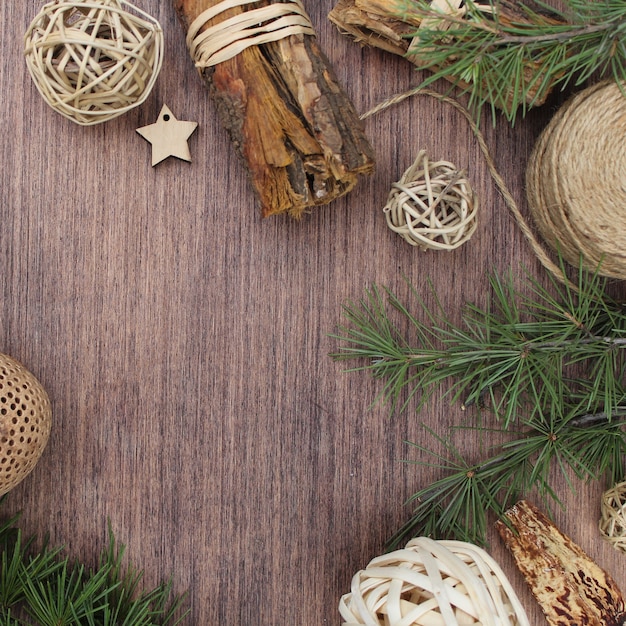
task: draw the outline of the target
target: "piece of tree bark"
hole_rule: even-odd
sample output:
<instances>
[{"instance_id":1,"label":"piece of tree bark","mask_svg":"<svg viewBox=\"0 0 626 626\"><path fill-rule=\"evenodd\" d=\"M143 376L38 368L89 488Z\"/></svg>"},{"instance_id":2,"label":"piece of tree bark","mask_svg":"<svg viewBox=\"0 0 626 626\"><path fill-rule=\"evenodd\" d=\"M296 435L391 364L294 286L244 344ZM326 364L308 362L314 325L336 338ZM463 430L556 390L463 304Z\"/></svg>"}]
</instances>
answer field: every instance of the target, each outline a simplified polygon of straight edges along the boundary
<instances>
[{"instance_id":1,"label":"piece of tree bark","mask_svg":"<svg viewBox=\"0 0 626 626\"><path fill-rule=\"evenodd\" d=\"M339 0L328 16L330 21L334 23L342 32L352 37L356 42L379 48L395 54L404 56L407 52L411 41L410 36L415 33L421 22L421 18L405 11L407 3L403 0Z\"/></svg>"},{"instance_id":2,"label":"piece of tree bark","mask_svg":"<svg viewBox=\"0 0 626 626\"><path fill-rule=\"evenodd\" d=\"M340 86L328 61L318 45L315 36L298 34L273 42L247 48L234 57L215 66L201 69L201 74L208 85L222 122L248 168L253 187L260 201L263 217L286 212L298 218L310 207L327 203L351 191L361 174L370 174L374 167L373 151L364 134L362 124L349 98ZM205 10L218 4L220 0L173 0L176 11L185 29ZM201 31L243 11L239 8L232 8L207 23ZM269 0L261 0L254 6L264 6L274 3Z\"/></svg>"},{"instance_id":3,"label":"piece of tree bark","mask_svg":"<svg viewBox=\"0 0 626 626\"><path fill-rule=\"evenodd\" d=\"M418 55L409 53L412 39L418 32L423 20L423 12L418 10L417 6L406 0L339 0L328 16L330 21L334 23L342 33L352 37L358 43L379 48L398 55L404 56L416 66L421 67L425 65L424 59ZM502 21L522 21L527 20L523 11L515 2L501 0L498 4L498 18ZM550 85L541 87L541 93L534 89L529 90L527 102L535 107L543 104L550 92ZM469 85L450 76L450 81L464 88ZM541 18L554 23L558 21L554 16L546 14ZM535 73L529 70L528 79ZM538 13L543 13L543 9L538 9ZM542 81L536 81L539 85Z\"/></svg>"},{"instance_id":4,"label":"piece of tree bark","mask_svg":"<svg viewBox=\"0 0 626 626\"><path fill-rule=\"evenodd\" d=\"M626 622L624 599L612 577L596 564L581 548L565 535L538 509L526 501L520 501L505 513L505 520L498 521L496 526L543 611L549 624L553 626L583 625L588 626L623 626Z\"/></svg>"}]
</instances>

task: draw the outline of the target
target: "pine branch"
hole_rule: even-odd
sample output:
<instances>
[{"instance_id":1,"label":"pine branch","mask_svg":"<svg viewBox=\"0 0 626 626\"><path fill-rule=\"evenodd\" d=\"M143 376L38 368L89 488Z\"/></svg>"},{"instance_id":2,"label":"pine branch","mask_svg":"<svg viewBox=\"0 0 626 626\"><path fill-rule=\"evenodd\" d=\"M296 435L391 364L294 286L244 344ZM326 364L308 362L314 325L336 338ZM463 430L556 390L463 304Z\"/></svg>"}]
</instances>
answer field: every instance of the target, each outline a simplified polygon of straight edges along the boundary
<instances>
[{"instance_id":1,"label":"pine branch","mask_svg":"<svg viewBox=\"0 0 626 626\"><path fill-rule=\"evenodd\" d=\"M413 314L392 292L373 287L360 302L347 304L343 312L349 323L333 336L340 341L340 350L332 355L336 360L355 359L366 362L352 369L370 371L375 377L386 379L382 395L396 411L404 409L415 396L420 410L436 385L448 384L447 393L465 397L464 409L474 404L493 410L497 427L488 430L499 434L504 441L488 458L470 462L450 444L450 439L429 432L446 450L444 457L418 444L410 444L436 461L417 464L438 468L445 475L417 492L408 502L416 504L412 517L392 539L392 546L414 533L485 544L488 515L499 515L519 497L535 490L546 502L559 503L559 497L548 482L556 466L572 490L571 473L582 481L606 477L612 484L624 478L626 403L626 310L606 294L604 280L596 273L586 273L580 265L576 290L553 279L550 291L529 278L523 293L515 288L512 277L491 276L491 296L485 309L468 304L458 325L451 323L439 304L431 311L415 291L419 315ZM484 434L488 429L479 424L473 430ZM398 329L409 326L412 338ZM390 318L395 314L401 317L397 323Z\"/></svg>"},{"instance_id":2,"label":"pine branch","mask_svg":"<svg viewBox=\"0 0 626 626\"><path fill-rule=\"evenodd\" d=\"M562 394L575 395L585 372L596 387L588 405L600 397L602 408L610 416L617 397L624 395L623 374L626 351L626 311L605 294L605 281L597 275L580 271L577 294L572 294L567 287L552 283L557 296L528 279L533 296L523 295L515 288L512 277L491 276L492 296L485 310L470 304L465 308L460 325L452 324L441 310L429 310L417 293L413 290L419 311L426 321L419 319L391 291L373 286L360 301L344 305L344 317L349 322L331 336L339 341L340 350L330 355L337 360L358 360L360 364L351 369L369 371L374 377L387 380L380 395L396 410L403 410L412 398L419 395L419 409L437 386L445 382L455 398L463 397L464 406L481 405L488 399L492 409L507 427L543 397L556 401ZM394 310L409 326L412 338L401 332L392 320ZM562 393L558 388L561 384L567 385Z\"/></svg>"},{"instance_id":3,"label":"pine branch","mask_svg":"<svg viewBox=\"0 0 626 626\"><path fill-rule=\"evenodd\" d=\"M572 490L568 470L572 470L579 480L592 480L608 473L612 484L624 479L623 459L626 454L626 435L623 428L626 421L626 405L617 409L610 421L605 414L573 416L556 421L547 429L539 426L535 420L532 428L523 435L502 445L499 452L477 463L470 463L446 441L452 460L440 458L439 468L446 470L445 475L413 495L407 503L416 503L411 518L390 540L389 547L395 547L413 536L425 535L441 539L451 538L483 545L487 543L488 516L501 517L502 513L517 500L535 490L542 499L561 505L558 494L551 489L549 479L553 466L558 467ZM423 452L434 455L429 449L416 444L410 444ZM440 442L445 441L430 431ZM420 461L419 465L433 465Z\"/></svg>"},{"instance_id":4,"label":"pine branch","mask_svg":"<svg viewBox=\"0 0 626 626\"><path fill-rule=\"evenodd\" d=\"M171 583L164 583L151 590L143 591L139 587L143 573L134 569L133 565L121 566L125 547L117 544L110 529L109 547L101 555L98 567L93 570L78 562L71 563L68 558L61 558L62 548L51 549L47 545L35 550L33 538L23 542L21 532L15 525L17 518L13 517L0 525L0 624L8 626L134 626L177 626L188 613L182 611L183 597L173 596Z\"/></svg>"},{"instance_id":5,"label":"pine branch","mask_svg":"<svg viewBox=\"0 0 626 626\"><path fill-rule=\"evenodd\" d=\"M417 16L433 26L423 27L413 34L408 54L421 67L434 72L423 81L424 87L441 78L452 80L470 94L470 107L475 110L478 118L483 107L489 104L494 120L498 109L503 111L509 121L514 122L519 111L523 114L537 102L542 102L550 89L582 84L592 76L611 77L620 84L626 79L626 5L620 0L564 0L564 10L558 11L541 3L523 4L492 0L485 2L467 0L464 4L465 13L463 17L452 16L431 7L429 0L407 0L405 14L413 19ZM441 20L447 26L441 30Z\"/></svg>"}]
</instances>

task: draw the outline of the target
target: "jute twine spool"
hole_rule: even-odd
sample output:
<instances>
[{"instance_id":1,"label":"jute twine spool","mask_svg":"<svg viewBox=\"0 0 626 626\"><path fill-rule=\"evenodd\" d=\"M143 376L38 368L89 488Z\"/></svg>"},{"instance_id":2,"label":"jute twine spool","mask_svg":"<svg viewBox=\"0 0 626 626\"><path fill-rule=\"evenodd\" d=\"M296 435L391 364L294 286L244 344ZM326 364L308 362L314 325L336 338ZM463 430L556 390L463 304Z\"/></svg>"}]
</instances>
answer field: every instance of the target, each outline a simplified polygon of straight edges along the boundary
<instances>
[{"instance_id":1,"label":"jute twine spool","mask_svg":"<svg viewBox=\"0 0 626 626\"><path fill-rule=\"evenodd\" d=\"M477 198L464 172L458 170L453 164L446 161L431 162L425 150L421 150L413 163L404 173L400 180L393 184L384 211L389 228L400 235L410 244L425 249L452 250L469 240L476 229Z\"/></svg>"},{"instance_id":2,"label":"jute twine spool","mask_svg":"<svg viewBox=\"0 0 626 626\"><path fill-rule=\"evenodd\" d=\"M532 214L542 236L549 245L558 250L568 262L578 266L580 254L587 269L594 270L601 264L600 273L606 276L626 279L626 98L615 82L602 82L579 93L560 109L543 132L531 156L527 170L527 195Z\"/></svg>"},{"instance_id":3,"label":"jute twine spool","mask_svg":"<svg viewBox=\"0 0 626 626\"><path fill-rule=\"evenodd\" d=\"M38 90L48 104L60 114L81 125L94 125L114 118L143 103L152 90L162 65L163 34L159 23L152 17L123 0L57 0L44 6L28 28L23 42L27 67Z\"/></svg>"},{"instance_id":4,"label":"jute twine spool","mask_svg":"<svg viewBox=\"0 0 626 626\"><path fill-rule=\"evenodd\" d=\"M47 443L51 428L51 405L47 394L38 380L19 363L9 356L0 353L0 496L5 494L25 478L32 470L39 459Z\"/></svg>"},{"instance_id":5,"label":"jute twine spool","mask_svg":"<svg viewBox=\"0 0 626 626\"><path fill-rule=\"evenodd\" d=\"M411 540L405 548L373 559L366 568L353 577L350 593L340 599L339 610L345 626L458 626L462 625L501 626L515 625L529 626L529 621L515 592L497 563L483 550L471 544L457 541L436 541L424 537Z\"/></svg>"},{"instance_id":6,"label":"jute twine spool","mask_svg":"<svg viewBox=\"0 0 626 626\"><path fill-rule=\"evenodd\" d=\"M612 545L615 549L626 552L626 481L615 485L611 488L604 492L601 505L601 518L599 523L599 527L602 537Z\"/></svg>"}]
</instances>

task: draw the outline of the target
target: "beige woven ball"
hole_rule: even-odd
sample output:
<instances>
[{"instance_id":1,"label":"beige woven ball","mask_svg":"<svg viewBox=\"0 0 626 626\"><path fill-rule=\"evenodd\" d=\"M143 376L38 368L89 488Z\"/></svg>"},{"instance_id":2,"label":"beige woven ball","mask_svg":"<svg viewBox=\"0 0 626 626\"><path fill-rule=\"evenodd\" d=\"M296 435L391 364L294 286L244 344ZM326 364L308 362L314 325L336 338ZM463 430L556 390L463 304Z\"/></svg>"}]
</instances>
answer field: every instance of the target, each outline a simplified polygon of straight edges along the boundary
<instances>
[{"instance_id":1,"label":"beige woven ball","mask_svg":"<svg viewBox=\"0 0 626 626\"><path fill-rule=\"evenodd\" d=\"M617 484L605 491L602 497L601 510L601 518L599 524L599 529L603 538L619 551L626 552L626 481Z\"/></svg>"},{"instance_id":2,"label":"beige woven ball","mask_svg":"<svg viewBox=\"0 0 626 626\"><path fill-rule=\"evenodd\" d=\"M35 84L46 102L60 114L81 125L92 125L115 118L144 102L153 88L162 65L163 35L161 27L155 19L123 0L57 0L44 5L25 33L24 47L27 66Z\"/></svg>"},{"instance_id":3,"label":"beige woven ball","mask_svg":"<svg viewBox=\"0 0 626 626\"><path fill-rule=\"evenodd\" d=\"M454 250L470 239L477 227L476 217L478 204L476 196L464 172L460 171L451 163L444 161L431 162L425 150L421 150L413 163L404 173L399 181L393 184L386 204L383 210L389 228L401 236L410 244L424 249L445 250Z\"/></svg>"},{"instance_id":4,"label":"beige woven ball","mask_svg":"<svg viewBox=\"0 0 626 626\"><path fill-rule=\"evenodd\" d=\"M31 472L39 459L47 443L51 428L51 405L47 394L37 379L19 363L5 354L0 354L0 496L11 490Z\"/></svg>"},{"instance_id":5,"label":"beige woven ball","mask_svg":"<svg viewBox=\"0 0 626 626\"><path fill-rule=\"evenodd\" d=\"M343 596L340 601L339 610L345 626L529 626L529 621L517 596L497 563L483 550L469 543L454 541L437 541L423 537L409 541L405 548L373 559L366 568L353 577L350 593Z\"/></svg>"}]
</instances>

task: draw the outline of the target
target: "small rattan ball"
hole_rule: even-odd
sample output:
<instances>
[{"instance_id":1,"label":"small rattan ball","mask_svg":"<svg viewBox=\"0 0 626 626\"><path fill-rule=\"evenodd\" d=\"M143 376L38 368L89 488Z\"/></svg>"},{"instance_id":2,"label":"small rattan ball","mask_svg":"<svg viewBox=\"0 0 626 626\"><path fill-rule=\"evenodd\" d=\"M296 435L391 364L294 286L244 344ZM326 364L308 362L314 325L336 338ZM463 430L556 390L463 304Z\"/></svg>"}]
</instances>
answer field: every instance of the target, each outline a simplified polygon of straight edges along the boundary
<instances>
[{"instance_id":1,"label":"small rattan ball","mask_svg":"<svg viewBox=\"0 0 626 626\"><path fill-rule=\"evenodd\" d=\"M454 541L437 541L423 537L409 541L405 548L373 559L366 568L353 577L350 593L341 598L339 608L344 626L434 626L464 626L529 626L529 621L517 596L497 563L483 550L469 543Z\"/></svg>"},{"instance_id":2,"label":"small rattan ball","mask_svg":"<svg viewBox=\"0 0 626 626\"><path fill-rule=\"evenodd\" d=\"M56 0L45 5L33 21L25 34L24 47L27 66L37 88L47 103L60 114L81 125L92 125L112 119L141 104L151 92L162 65L163 37L162 29L156 20L123 0Z\"/></svg>"},{"instance_id":3,"label":"small rattan ball","mask_svg":"<svg viewBox=\"0 0 626 626\"><path fill-rule=\"evenodd\" d=\"M604 539L610 543L615 549L626 552L626 481L615 485L611 488L604 492L601 505L601 518L599 524L600 532Z\"/></svg>"},{"instance_id":4,"label":"small rattan ball","mask_svg":"<svg viewBox=\"0 0 626 626\"><path fill-rule=\"evenodd\" d=\"M406 170L399 181L393 184L384 211L389 228L400 235L410 244L424 249L453 250L469 240L476 229L477 198L464 173L447 161L430 162L426 152L421 150L410 168Z\"/></svg>"},{"instance_id":5,"label":"small rattan ball","mask_svg":"<svg viewBox=\"0 0 626 626\"><path fill-rule=\"evenodd\" d=\"M51 428L51 405L47 394L37 379L19 363L5 354L0 354L0 496L11 490L31 472L39 459L47 443Z\"/></svg>"}]
</instances>

